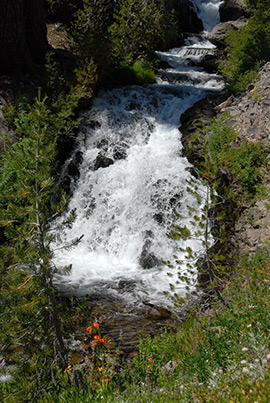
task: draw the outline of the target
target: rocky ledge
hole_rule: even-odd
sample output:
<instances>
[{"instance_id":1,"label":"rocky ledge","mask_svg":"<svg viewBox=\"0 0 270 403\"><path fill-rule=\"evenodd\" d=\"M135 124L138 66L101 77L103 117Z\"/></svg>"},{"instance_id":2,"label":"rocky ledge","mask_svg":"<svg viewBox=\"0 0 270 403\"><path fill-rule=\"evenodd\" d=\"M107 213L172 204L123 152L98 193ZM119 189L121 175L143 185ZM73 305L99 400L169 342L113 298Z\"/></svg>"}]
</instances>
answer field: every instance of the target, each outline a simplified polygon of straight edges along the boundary
<instances>
[{"instance_id":1,"label":"rocky ledge","mask_svg":"<svg viewBox=\"0 0 270 403\"><path fill-rule=\"evenodd\" d=\"M261 69L257 81L249 87L248 91L242 97L233 97L228 94L224 93L219 97L209 97L197 103L183 114L181 118L181 125L180 130L182 134L182 140L187 156L191 162L196 165L196 162L203 158L202 151L196 142L193 148L187 147L188 142L197 129L197 123L200 121L209 124L212 118L222 112L228 112L229 122L234 129L238 132L237 138L239 143L243 140L253 144L262 144L270 148L270 63L266 63ZM258 197L254 204L240 206L241 213L234 224L234 234L230 241L233 246L239 251L240 256L246 253L252 253L270 242L270 153L263 168L263 178L264 192L262 196ZM230 178L224 178L230 182Z\"/></svg>"},{"instance_id":2,"label":"rocky ledge","mask_svg":"<svg viewBox=\"0 0 270 403\"><path fill-rule=\"evenodd\" d=\"M246 140L251 143L261 143L270 148L270 63L268 62L261 68L258 80L251 86L244 96L235 98L231 105L223 110L229 112L231 125L236 129L239 134L238 137L239 141ZM235 224L235 241L242 254L255 252L257 249L270 242L270 153L264 166L263 179L263 184L265 188L264 195L252 206L246 209Z\"/></svg>"}]
</instances>

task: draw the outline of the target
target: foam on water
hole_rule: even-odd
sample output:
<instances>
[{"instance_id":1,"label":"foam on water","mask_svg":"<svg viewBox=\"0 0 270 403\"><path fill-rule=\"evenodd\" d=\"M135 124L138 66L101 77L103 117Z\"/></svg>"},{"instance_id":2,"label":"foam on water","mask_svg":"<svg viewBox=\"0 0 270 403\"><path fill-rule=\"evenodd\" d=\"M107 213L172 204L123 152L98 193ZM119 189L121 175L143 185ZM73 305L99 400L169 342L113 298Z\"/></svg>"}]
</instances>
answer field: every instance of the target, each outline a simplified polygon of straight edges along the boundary
<instances>
[{"instance_id":1,"label":"foam on water","mask_svg":"<svg viewBox=\"0 0 270 403\"><path fill-rule=\"evenodd\" d=\"M217 0L192 0L192 1L196 7L199 16L203 22L205 33L207 33L211 32L214 27L214 26L218 24L220 20L219 13L219 8L223 1Z\"/></svg>"},{"instance_id":2,"label":"foam on water","mask_svg":"<svg viewBox=\"0 0 270 403\"><path fill-rule=\"evenodd\" d=\"M55 224L61 224L72 209L76 209L76 218L73 223L59 231L54 246L55 250L54 261L57 266L61 267L72 264L72 271L67 275L59 275L55 277L55 284L66 292L77 295L113 293L117 294L121 285L123 296L131 302L147 299L164 302L163 291L170 291L170 283L175 284L177 293L181 291L185 285L178 282L178 265L169 270L161 261L172 260L173 254L182 257L178 247L189 246L196 250L202 248L199 239L180 243L168 237L173 224L193 229L188 214L188 206L196 209L199 215L204 203L206 189L202 182L198 181L202 201L198 201L187 189L187 180L191 179L190 164L182 154L181 134L178 129L180 115L208 92L220 90L223 84L218 76L205 73L199 68L188 68L187 62L186 48L214 49L206 39L189 38L185 47L165 52L159 52L159 56L170 64L171 68L162 71L158 77L157 84L144 87L133 86L100 93L94 100L92 110L84 113L84 121L95 121L94 125L83 125L79 134L75 153L79 151L83 156L79 179L74 187L68 210ZM96 159L101 153L103 157L110 158L113 164L96 170ZM63 245L82 235L83 239L77 246L68 250L63 249ZM195 53L189 57L197 60L202 56ZM144 265L142 261L145 254L149 264ZM180 271L185 270L184 264Z\"/></svg>"}]
</instances>

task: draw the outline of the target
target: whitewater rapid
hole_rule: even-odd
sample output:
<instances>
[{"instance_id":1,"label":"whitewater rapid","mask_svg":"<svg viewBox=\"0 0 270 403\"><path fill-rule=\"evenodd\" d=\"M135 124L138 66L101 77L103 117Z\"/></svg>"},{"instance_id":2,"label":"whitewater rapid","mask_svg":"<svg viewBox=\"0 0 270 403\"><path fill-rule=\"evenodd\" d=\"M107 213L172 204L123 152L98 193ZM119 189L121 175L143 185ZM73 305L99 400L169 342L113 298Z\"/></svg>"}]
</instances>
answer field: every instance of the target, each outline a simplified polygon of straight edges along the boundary
<instances>
[{"instance_id":1,"label":"whitewater rapid","mask_svg":"<svg viewBox=\"0 0 270 403\"><path fill-rule=\"evenodd\" d=\"M160 58L168 62L169 67L158 72L156 85L132 86L101 92L95 97L91 111L83 111L83 119L74 153L81 156L82 162L79 167L80 175L73 187L68 210L54 225L62 225L72 211L76 210L75 221L58 229L54 246L54 263L59 268L72 265L70 274L59 274L55 276L55 283L58 288L71 295L122 295L127 301L139 303L146 299L155 302L164 301L164 292L170 291L170 284L174 284L176 293L184 294L185 284L180 282L177 274L185 271L187 267L174 264L169 269L162 261L175 262L175 257L184 258L178 248L189 246L198 251L202 247L201 240L176 241L169 237L173 225L185 226L195 232L188 213L191 208L199 216L205 201L206 189L202 181L196 179L201 201L187 190L187 181L194 180L190 172L191 165L183 154L180 133L178 129L181 114L209 93L220 91L224 84L218 75L206 73L196 65L204 55L213 51L214 46L203 37L189 37L184 47L157 53ZM203 16L207 7L217 13L218 2L211 1L197 2ZM66 250L63 245L70 245L75 238L84 236L79 244ZM210 24L209 18L204 29L209 30ZM212 24L216 23L211 16Z\"/></svg>"}]
</instances>

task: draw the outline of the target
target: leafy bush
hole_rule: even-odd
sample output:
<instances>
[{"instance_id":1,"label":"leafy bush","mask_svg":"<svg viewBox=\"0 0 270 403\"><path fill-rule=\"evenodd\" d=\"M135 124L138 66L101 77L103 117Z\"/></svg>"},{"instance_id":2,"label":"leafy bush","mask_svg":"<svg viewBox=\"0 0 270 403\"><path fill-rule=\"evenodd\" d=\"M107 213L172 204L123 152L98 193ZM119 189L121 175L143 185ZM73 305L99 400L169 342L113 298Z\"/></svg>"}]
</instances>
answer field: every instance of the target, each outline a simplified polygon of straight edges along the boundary
<instances>
[{"instance_id":1,"label":"leafy bush","mask_svg":"<svg viewBox=\"0 0 270 403\"><path fill-rule=\"evenodd\" d=\"M155 74L152 68L146 63L143 61L139 60L135 62L131 68L132 70L135 74L136 78L136 82L139 84L151 83L155 82Z\"/></svg>"},{"instance_id":2,"label":"leafy bush","mask_svg":"<svg viewBox=\"0 0 270 403\"><path fill-rule=\"evenodd\" d=\"M164 48L176 40L179 34L175 18L168 8L166 2L163 0L146 1L142 2L138 0L127 0L112 2L105 0L97 2L93 0L83 0L83 7L76 13L75 22L69 32L72 45L74 50L80 58L85 58L92 59L97 66L99 80L106 83L110 82L114 83L119 81L116 76L119 70L124 71L124 78L123 83L129 82L133 76L139 78L138 82L145 82L144 77L141 77L141 68L140 64L133 68L136 75L132 75L132 71L128 71L130 65L134 64L141 58L148 62L155 57L154 51L158 48ZM149 82L149 73L147 80Z\"/></svg>"},{"instance_id":3,"label":"leafy bush","mask_svg":"<svg viewBox=\"0 0 270 403\"><path fill-rule=\"evenodd\" d=\"M265 158L265 152L263 148L260 144L250 144L245 142L241 144L240 148L234 148L227 152L225 156L227 163L231 171L236 177L246 191L251 194L255 192L255 188L261 181L261 175L260 168L262 165Z\"/></svg>"},{"instance_id":4,"label":"leafy bush","mask_svg":"<svg viewBox=\"0 0 270 403\"><path fill-rule=\"evenodd\" d=\"M252 195L255 191L256 186L261 182L261 166L262 166L266 156L266 150L264 146L259 144L251 144L237 136L237 132L229 125L227 114L224 114L213 120L211 125L205 130L208 132L206 140L205 149L208 154L206 165L210 163L211 167L211 175L216 175L218 168L222 165L226 166L240 184L244 192L247 192L247 194Z\"/></svg>"},{"instance_id":5,"label":"leafy bush","mask_svg":"<svg viewBox=\"0 0 270 403\"><path fill-rule=\"evenodd\" d=\"M213 119L212 123L208 129L209 133L207 139L206 151L210 153L210 157L218 166L224 159L224 155L227 151L230 143L234 140L237 134L234 129L230 127L227 123L228 115L223 115L218 119Z\"/></svg>"},{"instance_id":6,"label":"leafy bush","mask_svg":"<svg viewBox=\"0 0 270 403\"><path fill-rule=\"evenodd\" d=\"M270 60L270 20L269 1L261 1L255 7L255 2L250 1L253 5L252 12L252 16L246 26L236 31L233 30L229 32L226 42L227 47L226 48L227 55L225 60L221 61L219 68L222 73L226 76L235 92L243 92L254 78L255 78L260 64Z\"/></svg>"}]
</instances>

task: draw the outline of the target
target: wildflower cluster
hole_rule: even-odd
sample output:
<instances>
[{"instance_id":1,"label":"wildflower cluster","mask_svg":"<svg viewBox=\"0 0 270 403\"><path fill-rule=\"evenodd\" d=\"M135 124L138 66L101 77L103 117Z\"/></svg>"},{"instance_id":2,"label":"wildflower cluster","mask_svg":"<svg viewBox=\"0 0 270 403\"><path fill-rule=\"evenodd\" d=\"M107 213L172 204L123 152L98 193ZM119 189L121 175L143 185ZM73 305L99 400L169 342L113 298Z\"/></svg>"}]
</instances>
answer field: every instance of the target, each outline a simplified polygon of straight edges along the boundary
<instances>
[{"instance_id":1,"label":"wildflower cluster","mask_svg":"<svg viewBox=\"0 0 270 403\"><path fill-rule=\"evenodd\" d=\"M101 339L100 334L95 334L93 335L93 339L90 343L90 345L93 349L98 343L104 344L107 343L107 339L106 338L102 338ZM93 322L92 327L90 326L86 328L86 330L89 334L90 335L97 332L98 333L100 333L99 329L100 325L96 322ZM96 332L95 331L96 329Z\"/></svg>"},{"instance_id":2,"label":"wildflower cluster","mask_svg":"<svg viewBox=\"0 0 270 403\"><path fill-rule=\"evenodd\" d=\"M108 369L106 366L106 355L105 357L106 349L105 345L107 342L107 338L101 337L100 330L100 324L94 321L91 326L86 327L86 331L88 332L89 336L93 338L90 342L90 347L92 351L93 355L94 370L92 372L93 376L92 380L96 385L96 389L100 388L103 385L108 384L110 379L108 375Z\"/></svg>"}]
</instances>

